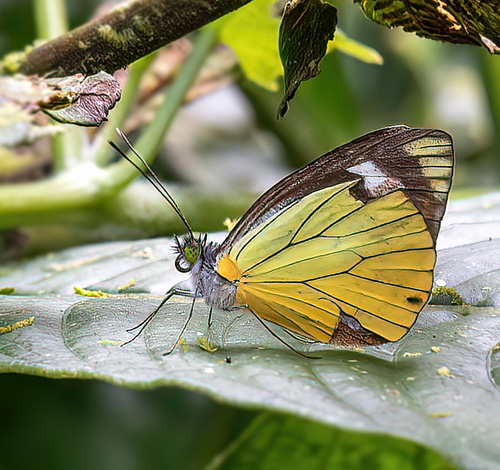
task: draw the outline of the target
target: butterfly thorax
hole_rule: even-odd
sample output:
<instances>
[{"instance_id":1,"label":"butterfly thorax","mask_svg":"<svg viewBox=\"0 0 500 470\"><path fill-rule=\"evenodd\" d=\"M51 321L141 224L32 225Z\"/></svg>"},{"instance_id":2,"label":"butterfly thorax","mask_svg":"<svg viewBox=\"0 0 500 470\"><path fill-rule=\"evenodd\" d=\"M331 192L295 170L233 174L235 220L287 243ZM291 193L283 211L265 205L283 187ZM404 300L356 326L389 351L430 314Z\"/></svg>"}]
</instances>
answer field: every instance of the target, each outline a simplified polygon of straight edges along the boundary
<instances>
[{"instance_id":1,"label":"butterfly thorax","mask_svg":"<svg viewBox=\"0 0 500 470\"><path fill-rule=\"evenodd\" d=\"M216 270L219 248L219 243L210 242L204 246L200 253L200 257L195 264L191 272L192 280L196 290L200 292L210 307L227 310L231 308L235 303L237 286L223 277Z\"/></svg>"},{"instance_id":2,"label":"butterfly thorax","mask_svg":"<svg viewBox=\"0 0 500 470\"><path fill-rule=\"evenodd\" d=\"M202 295L210 307L228 310L235 304L237 286L234 283L223 277L217 272L216 268L218 261L220 249L220 244L213 242L207 242L205 234L197 238L188 235L184 238L176 238L176 250L179 254L175 264L178 270L182 272L190 272L195 292Z\"/></svg>"}]
</instances>

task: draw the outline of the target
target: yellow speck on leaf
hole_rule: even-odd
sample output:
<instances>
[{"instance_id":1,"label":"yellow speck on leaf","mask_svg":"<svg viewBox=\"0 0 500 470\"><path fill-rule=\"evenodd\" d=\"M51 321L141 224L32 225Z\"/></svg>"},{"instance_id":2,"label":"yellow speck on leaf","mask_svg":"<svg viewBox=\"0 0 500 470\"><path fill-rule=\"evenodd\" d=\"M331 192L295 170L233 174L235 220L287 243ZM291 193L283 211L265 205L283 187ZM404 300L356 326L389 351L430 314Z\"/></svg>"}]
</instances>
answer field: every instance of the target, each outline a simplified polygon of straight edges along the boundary
<instances>
[{"instance_id":1,"label":"yellow speck on leaf","mask_svg":"<svg viewBox=\"0 0 500 470\"><path fill-rule=\"evenodd\" d=\"M87 297L104 298L108 298L119 297L118 295L111 294L104 292L100 290L91 290L80 288L76 286L74 286L74 292L78 295L79 295Z\"/></svg>"},{"instance_id":2,"label":"yellow speck on leaf","mask_svg":"<svg viewBox=\"0 0 500 470\"><path fill-rule=\"evenodd\" d=\"M218 347L210 342L206 337L198 337L197 339L199 347L203 350L212 354L218 351L219 347Z\"/></svg>"},{"instance_id":3,"label":"yellow speck on leaf","mask_svg":"<svg viewBox=\"0 0 500 470\"><path fill-rule=\"evenodd\" d=\"M403 358L414 357L418 357L422 355L422 353L420 352L410 353L412 352L405 352L402 356Z\"/></svg>"},{"instance_id":4,"label":"yellow speck on leaf","mask_svg":"<svg viewBox=\"0 0 500 470\"><path fill-rule=\"evenodd\" d=\"M451 370L448 367L444 366L436 370L436 372L442 377L447 377L451 378L455 377L451 374Z\"/></svg>"},{"instance_id":5,"label":"yellow speck on leaf","mask_svg":"<svg viewBox=\"0 0 500 470\"><path fill-rule=\"evenodd\" d=\"M428 416L432 418L444 418L448 417L453 416L453 413L449 412L441 411L443 412L437 412L429 413Z\"/></svg>"},{"instance_id":6,"label":"yellow speck on leaf","mask_svg":"<svg viewBox=\"0 0 500 470\"><path fill-rule=\"evenodd\" d=\"M4 327L0 327L0 334L4 334L12 332L12 331L32 325L34 321L34 317L33 316L23 320L19 321Z\"/></svg>"},{"instance_id":7,"label":"yellow speck on leaf","mask_svg":"<svg viewBox=\"0 0 500 470\"><path fill-rule=\"evenodd\" d=\"M137 284L136 283L135 279L132 278L128 283L119 287L118 286L118 291L121 292L128 289L128 288L133 287Z\"/></svg>"},{"instance_id":8,"label":"yellow speck on leaf","mask_svg":"<svg viewBox=\"0 0 500 470\"><path fill-rule=\"evenodd\" d=\"M105 339L103 340L98 341L98 344L105 346L120 346L122 343L122 341L116 340Z\"/></svg>"},{"instance_id":9,"label":"yellow speck on leaf","mask_svg":"<svg viewBox=\"0 0 500 470\"><path fill-rule=\"evenodd\" d=\"M182 351L184 352L188 352L189 350L189 346L184 338L179 338L178 344Z\"/></svg>"},{"instance_id":10,"label":"yellow speck on leaf","mask_svg":"<svg viewBox=\"0 0 500 470\"><path fill-rule=\"evenodd\" d=\"M434 346L433 346L430 348L431 352L435 353L439 353L441 351L440 347Z\"/></svg>"}]
</instances>

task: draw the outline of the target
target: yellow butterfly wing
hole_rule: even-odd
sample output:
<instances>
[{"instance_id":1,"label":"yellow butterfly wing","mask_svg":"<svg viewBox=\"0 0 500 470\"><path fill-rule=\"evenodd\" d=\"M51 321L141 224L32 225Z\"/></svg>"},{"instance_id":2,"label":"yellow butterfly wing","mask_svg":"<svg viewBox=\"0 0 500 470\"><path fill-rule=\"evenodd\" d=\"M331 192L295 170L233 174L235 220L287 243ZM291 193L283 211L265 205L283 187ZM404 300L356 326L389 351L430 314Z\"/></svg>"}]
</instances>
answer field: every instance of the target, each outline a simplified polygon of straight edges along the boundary
<instances>
[{"instance_id":1,"label":"yellow butterfly wing","mask_svg":"<svg viewBox=\"0 0 500 470\"><path fill-rule=\"evenodd\" d=\"M236 285L236 303L248 306L262 318L312 340L347 344L376 343L398 340L407 333L430 296L436 259L435 244L450 188L453 169L453 145L449 135L441 131L409 128L400 126L376 131L332 151L282 180L258 199L223 242L216 268L219 274Z\"/></svg>"},{"instance_id":2,"label":"yellow butterfly wing","mask_svg":"<svg viewBox=\"0 0 500 470\"><path fill-rule=\"evenodd\" d=\"M423 217L403 191L395 191L365 204L351 195L349 189L359 181L357 180L320 190L307 196L288 209L275 215L240 239L218 265L218 272L223 276L238 283L237 302L248 306L262 318L282 326L307 338L324 342L330 341L343 312L357 319L362 326L390 341L400 339L413 324L420 310L428 299L432 283L435 254L433 241Z\"/></svg>"}]
</instances>

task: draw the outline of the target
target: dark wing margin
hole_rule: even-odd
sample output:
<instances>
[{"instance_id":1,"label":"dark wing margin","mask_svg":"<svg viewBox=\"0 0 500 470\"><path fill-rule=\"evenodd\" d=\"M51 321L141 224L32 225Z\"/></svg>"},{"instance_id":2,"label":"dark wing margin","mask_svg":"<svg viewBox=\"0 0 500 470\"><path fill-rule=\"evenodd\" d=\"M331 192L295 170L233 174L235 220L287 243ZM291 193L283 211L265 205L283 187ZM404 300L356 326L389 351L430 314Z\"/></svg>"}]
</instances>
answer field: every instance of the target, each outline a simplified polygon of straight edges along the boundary
<instances>
[{"instance_id":1,"label":"dark wing margin","mask_svg":"<svg viewBox=\"0 0 500 470\"><path fill-rule=\"evenodd\" d=\"M449 134L441 130L412 128L405 126L393 126L369 133L331 151L292 173L273 186L261 196L257 200L243 216L220 246L220 252L227 252L234 243L250 230L262 223L275 213L316 191L344 182L361 179L351 190L352 194L361 201L367 202L399 189L403 190L423 215L433 239L436 240L445 209L453 175L454 153L452 138Z\"/></svg>"}]
</instances>

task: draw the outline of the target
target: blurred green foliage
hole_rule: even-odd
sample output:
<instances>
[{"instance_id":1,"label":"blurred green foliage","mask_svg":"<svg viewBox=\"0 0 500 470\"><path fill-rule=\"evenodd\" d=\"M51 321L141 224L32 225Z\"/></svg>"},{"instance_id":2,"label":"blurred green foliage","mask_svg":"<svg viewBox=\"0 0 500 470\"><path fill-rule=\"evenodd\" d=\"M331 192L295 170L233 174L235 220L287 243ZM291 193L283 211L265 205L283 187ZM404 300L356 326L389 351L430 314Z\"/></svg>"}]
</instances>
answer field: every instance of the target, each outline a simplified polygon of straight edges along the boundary
<instances>
[{"instance_id":1,"label":"blurred green foliage","mask_svg":"<svg viewBox=\"0 0 500 470\"><path fill-rule=\"evenodd\" d=\"M168 469L198 470L215 454L223 450L252 420L254 413L219 404L202 395L174 388L165 388L149 391L134 391L95 381L48 380L43 378L7 374L0 378L0 400L2 404L0 438L2 442L1 470L17 470L33 468L56 470L119 469L124 470L161 468Z\"/></svg>"}]
</instances>

